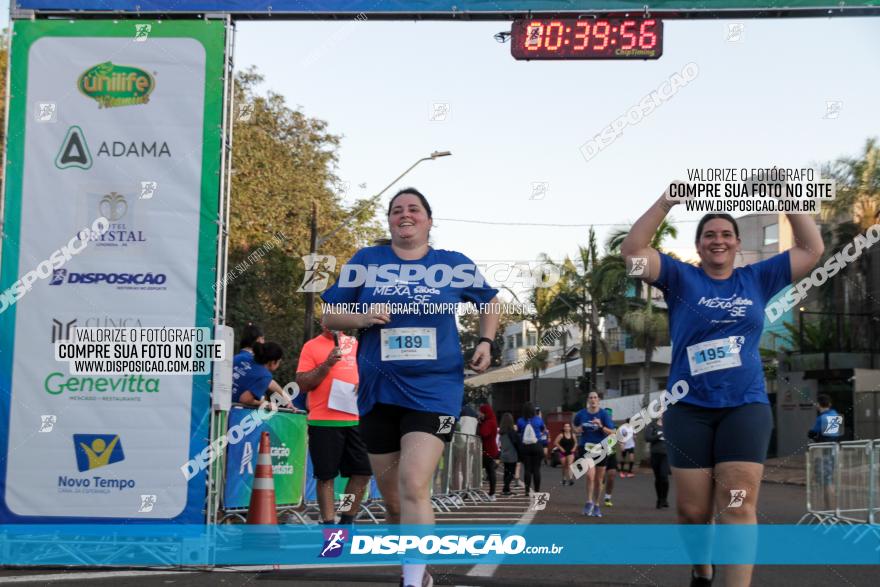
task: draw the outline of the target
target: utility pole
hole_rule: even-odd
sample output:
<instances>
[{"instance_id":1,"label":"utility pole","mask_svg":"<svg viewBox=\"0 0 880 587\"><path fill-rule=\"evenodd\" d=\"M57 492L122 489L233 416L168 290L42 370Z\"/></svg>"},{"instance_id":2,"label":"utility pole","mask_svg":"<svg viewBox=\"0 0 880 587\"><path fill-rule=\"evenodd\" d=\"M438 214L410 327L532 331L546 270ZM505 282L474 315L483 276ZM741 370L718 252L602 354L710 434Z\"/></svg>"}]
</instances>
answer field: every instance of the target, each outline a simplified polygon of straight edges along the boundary
<instances>
[{"instance_id":1,"label":"utility pole","mask_svg":"<svg viewBox=\"0 0 880 587\"><path fill-rule=\"evenodd\" d=\"M310 340L314 337L314 313L315 295L313 291L308 291L306 294L306 303L304 315L304 343ZM309 248L311 256L317 254L317 242L318 236L317 231L318 201L313 201L310 228L310 244Z\"/></svg>"}]
</instances>

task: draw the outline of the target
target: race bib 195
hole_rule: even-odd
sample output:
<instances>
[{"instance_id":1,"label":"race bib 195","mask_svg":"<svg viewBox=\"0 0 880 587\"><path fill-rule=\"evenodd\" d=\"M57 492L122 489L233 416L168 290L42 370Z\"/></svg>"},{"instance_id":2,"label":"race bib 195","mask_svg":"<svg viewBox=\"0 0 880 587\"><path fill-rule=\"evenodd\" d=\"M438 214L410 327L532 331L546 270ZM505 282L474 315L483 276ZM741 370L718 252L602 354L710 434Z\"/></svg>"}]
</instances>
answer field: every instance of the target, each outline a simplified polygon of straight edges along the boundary
<instances>
[{"instance_id":1,"label":"race bib 195","mask_svg":"<svg viewBox=\"0 0 880 587\"><path fill-rule=\"evenodd\" d=\"M686 348L691 374L696 375L708 372L741 366L740 353L731 353L728 338L703 342L690 346Z\"/></svg>"}]
</instances>

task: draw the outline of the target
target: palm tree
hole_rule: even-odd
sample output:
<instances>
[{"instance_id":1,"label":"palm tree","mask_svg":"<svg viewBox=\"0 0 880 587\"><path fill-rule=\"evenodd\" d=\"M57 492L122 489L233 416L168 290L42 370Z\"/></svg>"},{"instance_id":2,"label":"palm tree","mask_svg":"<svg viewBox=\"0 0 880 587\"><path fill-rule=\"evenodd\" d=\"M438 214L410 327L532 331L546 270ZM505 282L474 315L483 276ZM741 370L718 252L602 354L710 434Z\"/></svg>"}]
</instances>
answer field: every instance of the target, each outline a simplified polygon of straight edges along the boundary
<instances>
[{"instance_id":1,"label":"palm tree","mask_svg":"<svg viewBox=\"0 0 880 587\"><path fill-rule=\"evenodd\" d=\"M856 158L841 158L822 167L823 177L834 179L836 186L836 199L822 204L821 220L832 225L823 227L823 238L832 245L826 249L826 257L820 264L855 238L859 233L864 234L867 229L876 222L880 211L880 147L875 137L866 141L863 154ZM845 312L868 312L869 296L860 294L867 289L871 255L863 254L858 261L845 268L845 278L834 280L830 288L822 288L820 294L825 311L841 310Z\"/></svg>"},{"instance_id":2,"label":"palm tree","mask_svg":"<svg viewBox=\"0 0 880 587\"><path fill-rule=\"evenodd\" d=\"M600 332L599 325L600 317L608 314L611 306L623 298L625 291L625 280L614 277L613 267L599 258L595 232L591 226L587 247L579 246L577 263L566 257L561 266L560 290L553 308L553 317L574 323L578 326L581 334L580 352L585 375L586 371L587 336L589 332L590 374L589 391L597 390L595 374L599 347L601 347L605 364L608 360L608 347Z\"/></svg>"},{"instance_id":3,"label":"palm tree","mask_svg":"<svg viewBox=\"0 0 880 587\"><path fill-rule=\"evenodd\" d=\"M834 180L836 184L836 199L824 204L821 215L823 220L830 221L843 214L858 226L859 232L863 232L875 223L880 210L880 148L875 137L866 141L864 152L860 158L841 158L834 162L823 166L823 176Z\"/></svg>"},{"instance_id":4,"label":"palm tree","mask_svg":"<svg viewBox=\"0 0 880 587\"><path fill-rule=\"evenodd\" d=\"M668 321L665 314L657 314L653 313L652 294L652 285L638 280L638 284L643 284L646 289L644 307L632 310L625 314L622 321L625 329L632 335L635 347L645 351L645 360L643 372L643 388L644 392L643 405L647 405L650 397L650 368L654 350L668 340ZM668 238L676 238L678 234L677 228L665 218L658 227L649 244L651 248L663 252L663 242ZM623 262L620 252L621 244L629 232L628 228L614 231L608 238L607 247L610 252L617 255L621 259L616 263ZM640 288L637 288L636 299L640 300L641 296Z\"/></svg>"}]
</instances>

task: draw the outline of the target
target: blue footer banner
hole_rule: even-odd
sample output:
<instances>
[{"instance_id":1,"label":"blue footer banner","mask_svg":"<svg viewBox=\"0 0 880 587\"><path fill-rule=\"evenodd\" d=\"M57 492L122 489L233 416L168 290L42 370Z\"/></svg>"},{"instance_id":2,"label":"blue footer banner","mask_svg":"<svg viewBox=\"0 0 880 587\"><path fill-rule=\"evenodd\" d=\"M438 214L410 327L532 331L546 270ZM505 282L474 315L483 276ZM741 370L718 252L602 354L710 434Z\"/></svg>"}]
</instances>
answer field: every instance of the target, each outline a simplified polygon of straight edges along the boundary
<instances>
[{"instance_id":1,"label":"blue footer banner","mask_svg":"<svg viewBox=\"0 0 880 587\"><path fill-rule=\"evenodd\" d=\"M399 526L383 525L332 526L268 526L102 525L56 527L17 525L0 527L0 564L20 566L77 565L89 566L290 565L324 563L351 565L400 563L405 557L435 564L560 564L564 565L703 564L772 564L777 565L880 564L880 527L867 525L830 527L783 525L734 526L634 525Z\"/></svg>"}]
</instances>

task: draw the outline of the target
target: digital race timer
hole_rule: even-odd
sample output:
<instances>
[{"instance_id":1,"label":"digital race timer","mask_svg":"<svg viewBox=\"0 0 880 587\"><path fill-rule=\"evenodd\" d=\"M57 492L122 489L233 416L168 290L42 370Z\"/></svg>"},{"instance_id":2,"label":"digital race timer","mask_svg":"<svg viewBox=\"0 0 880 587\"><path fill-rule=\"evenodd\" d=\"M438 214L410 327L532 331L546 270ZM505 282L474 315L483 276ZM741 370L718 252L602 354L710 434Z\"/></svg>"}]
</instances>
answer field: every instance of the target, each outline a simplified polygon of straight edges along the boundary
<instances>
[{"instance_id":1,"label":"digital race timer","mask_svg":"<svg viewBox=\"0 0 880 587\"><path fill-rule=\"evenodd\" d=\"M511 52L514 58L520 60L543 59L658 59L662 54L662 21L654 18L620 18L608 19L586 18L557 18L553 19L523 19L514 21L511 39Z\"/></svg>"}]
</instances>

